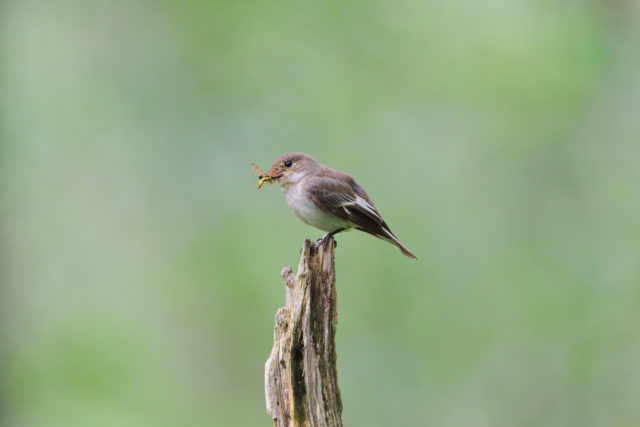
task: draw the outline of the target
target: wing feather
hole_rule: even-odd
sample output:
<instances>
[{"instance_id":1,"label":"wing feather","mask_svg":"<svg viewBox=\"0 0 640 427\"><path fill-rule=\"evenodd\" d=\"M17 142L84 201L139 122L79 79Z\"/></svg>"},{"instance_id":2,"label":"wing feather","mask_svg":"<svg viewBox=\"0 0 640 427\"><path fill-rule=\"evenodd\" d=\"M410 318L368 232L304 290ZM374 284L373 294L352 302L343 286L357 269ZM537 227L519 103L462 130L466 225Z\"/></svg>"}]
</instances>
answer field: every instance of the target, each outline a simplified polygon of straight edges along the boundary
<instances>
[{"instance_id":1,"label":"wing feather","mask_svg":"<svg viewBox=\"0 0 640 427\"><path fill-rule=\"evenodd\" d=\"M324 177L311 178L306 186L307 193L316 206L326 212L336 216L371 234L378 235L384 229L388 230L388 227L380 215L364 190L352 179L348 181Z\"/></svg>"}]
</instances>

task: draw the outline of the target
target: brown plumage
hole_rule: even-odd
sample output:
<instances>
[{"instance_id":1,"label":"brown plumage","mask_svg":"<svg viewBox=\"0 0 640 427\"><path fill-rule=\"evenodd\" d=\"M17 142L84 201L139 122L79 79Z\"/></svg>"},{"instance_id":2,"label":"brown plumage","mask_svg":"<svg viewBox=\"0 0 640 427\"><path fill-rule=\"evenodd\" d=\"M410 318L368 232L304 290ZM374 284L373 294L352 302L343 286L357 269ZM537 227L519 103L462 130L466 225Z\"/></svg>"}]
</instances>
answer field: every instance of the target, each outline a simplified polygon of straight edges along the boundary
<instances>
[{"instance_id":1,"label":"brown plumage","mask_svg":"<svg viewBox=\"0 0 640 427\"><path fill-rule=\"evenodd\" d=\"M281 156L271 167L268 176L280 185L285 195L287 203L296 216L308 224L329 232L323 238L333 235L341 231L352 228L360 230L391 243L399 248L403 254L413 259L417 259L396 237L382 218L368 194L351 176L343 172L326 167L317 162L314 158L303 153L291 153Z\"/></svg>"}]
</instances>

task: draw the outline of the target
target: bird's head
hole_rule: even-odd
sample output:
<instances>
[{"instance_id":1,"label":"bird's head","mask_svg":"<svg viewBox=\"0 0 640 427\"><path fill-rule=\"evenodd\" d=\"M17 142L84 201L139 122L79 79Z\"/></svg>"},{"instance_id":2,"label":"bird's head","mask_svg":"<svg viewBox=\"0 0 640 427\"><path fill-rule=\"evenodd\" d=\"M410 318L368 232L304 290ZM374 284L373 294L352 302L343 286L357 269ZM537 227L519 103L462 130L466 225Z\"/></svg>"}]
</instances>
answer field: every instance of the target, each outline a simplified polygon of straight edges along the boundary
<instances>
[{"instance_id":1,"label":"bird's head","mask_svg":"<svg viewBox=\"0 0 640 427\"><path fill-rule=\"evenodd\" d=\"M303 153L296 152L283 155L275 161L270 170L268 175L281 186L287 186L294 185L307 176L313 173L319 164L314 158Z\"/></svg>"}]
</instances>

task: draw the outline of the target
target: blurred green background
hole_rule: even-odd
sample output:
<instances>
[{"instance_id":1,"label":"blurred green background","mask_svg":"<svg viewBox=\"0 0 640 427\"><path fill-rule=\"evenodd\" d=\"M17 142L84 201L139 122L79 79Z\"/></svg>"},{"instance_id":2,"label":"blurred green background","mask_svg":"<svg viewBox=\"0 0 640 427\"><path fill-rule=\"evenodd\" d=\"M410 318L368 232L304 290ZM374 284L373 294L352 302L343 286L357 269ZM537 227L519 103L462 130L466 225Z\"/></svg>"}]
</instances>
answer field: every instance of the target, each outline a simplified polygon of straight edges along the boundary
<instances>
[{"instance_id":1,"label":"blurred green background","mask_svg":"<svg viewBox=\"0 0 640 427\"><path fill-rule=\"evenodd\" d=\"M303 238L323 235L291 215L278 188L255 190L250 161L266 168L284 152L303 151L334 168L349 171L367 190L394 231L420 259L414 263L391 246L362 233L339 234L337 256L339 308L338 365L347 426L636 426L640 413L640 7L638 1L444 1L260 2L40 1L4 2L1 8L0 124L1 242L1 417L6 426L270 426L264 407L263 367L272 345L273 315L285 303L280 268L297 264Z\"/></svg>"}]
</instances>

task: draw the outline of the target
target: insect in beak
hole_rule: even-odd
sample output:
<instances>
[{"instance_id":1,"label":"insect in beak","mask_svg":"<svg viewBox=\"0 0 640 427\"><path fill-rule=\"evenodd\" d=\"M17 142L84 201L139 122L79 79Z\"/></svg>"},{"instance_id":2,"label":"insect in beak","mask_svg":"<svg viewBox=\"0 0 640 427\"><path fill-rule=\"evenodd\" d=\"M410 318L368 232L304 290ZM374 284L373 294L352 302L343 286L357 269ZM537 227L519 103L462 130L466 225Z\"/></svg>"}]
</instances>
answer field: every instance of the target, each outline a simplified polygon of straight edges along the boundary
<instances>
[{"instance_id":1,"label":"insect in beak","mask_svg":"<svg viewBox=\"0 0 640 427\"><path fill-rule=\"evenodd\" d=\"M258 188L259 190L264 184L265 183L269 183L271 186L272 188L273 184L273 181L271 177L267 176L261 176L263 177L259 177Z\"/></svg>"},{"instance_id":2,"label":"insect in beak","mask_svg":"<svg viewBox=\"0 0 640 427\"><path fill-rule=\"evenodd\" d=\"M258 181L258 189L260 189L265 183L269 183L272 189L274 183L276 179L280 178L283 174L273 175L266 173L255 164L251 163L252 168L254 169L257 175Z\"/></svg>"}]
</instances>

